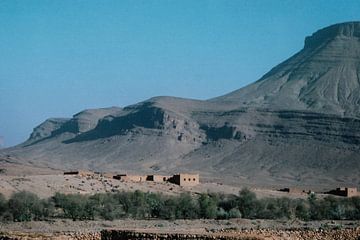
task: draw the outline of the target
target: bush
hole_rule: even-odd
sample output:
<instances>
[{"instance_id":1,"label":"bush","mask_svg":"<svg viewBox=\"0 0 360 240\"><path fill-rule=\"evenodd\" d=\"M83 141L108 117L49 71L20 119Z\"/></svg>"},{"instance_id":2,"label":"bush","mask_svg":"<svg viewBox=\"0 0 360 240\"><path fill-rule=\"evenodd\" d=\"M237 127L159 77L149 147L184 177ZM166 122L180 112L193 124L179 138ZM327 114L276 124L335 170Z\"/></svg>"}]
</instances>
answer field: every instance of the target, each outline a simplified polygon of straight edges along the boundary
<instances>
[{"instance_id":1,"label":"bush","mask_svg":"<svg viewBox=\"0 0 360 240\"><path fill-rule=\"evenodd\" d=\"M177 199L173 198L169 198L164 200L164 206L161 210L160 208L159 218L163 219L174 220L177 218Z\"/></svg>"},{"instance_id":2,"label":"bush","mask_svg":"<svg viewBox=\"0 0 360 240\"><path fill-rule=\"evenodd\" d=\"M309 208L305 203L303 200L299 200L295 202L295 217L302 220L308 221L310 219L309 212Z\"/></svg>"},{"instance_id":3,"label":"bush","mask_svg":"<svg viewBox=\"0 0 360 240\"><path fill-rule=\"evenodd\" d=\"M199 204L200 217L203 218L212 219L216 218L217 214L217 211L218 201L216 197L217 196L212 195L204 194L205 193L201 194L198 200Z\"/></svg>"},{"instance_id":4,"label":"bush","mask_svg":"<svg viewBox=\"0 0 360 240\"><path fill-rule=\"evenodd\" d=\"M199 218L199 207L196 201L193 199L189 193L182 193L178 198L176 203L177 205L176 213L175 215L177 219L194 219Z\"/></svg>"},{"instance_id":5,"label":"bush","mask_svg":"<svg viewBox=\"0 0 360 240\"><path fill-rule=\"evenodd\" d=\"M24 221L37 220L41 220L52 215L52 209L50 206L51 204L46 200L40 200L35 194L23 191L23 192L14 193L11 197L8 202L8 209L14 221Z\"/></svg>"},{"instance_id":6,"label":"bush","mask_svg":"<svg viewBox=\"0 0 360 240\"><path fill-rule=\"evenodd\" d=\"M95 215L95 202L93 201L87 196L82 195L78 194L71 194L67 195L58 193L56 193L53 199L56 207L62 208L64 214L63 217L68 218L70 218L74 220L93 220Z\"/></svg>"},{"instance_id":7,"label":"bush","mask_svg":"<svg viewBox=\"0 0 360 240\"><path fill-rule=\"evenodd\" d=\"M228 219L229 217L229 213L222 208L219 208L217 212L217 218L220 219Z\"/></svg>"},{"instance_id":8,"label":"bush","mask_svg":"<svg viewBox=\"0 0 360 240\"><path fill-rule=\"evenodd\" d=\"M145 193L140 191L112 193L100 193L92 196L88 195L72 194L68 195L57 193L51 199L40 199L32 193L26 192L14 193L8 201L0 193L0 221L20 221L43 220L50 217L70 218L74 220L92 220L96 218L108 220L127 218L144 219L148 218L171 219L181 219L214 218L223 219L244 217L245 218L280 219L288 219L297 218L302 220L343 219L360 220L360 197L346 198L336 198L331 196L321 199L317 199L316 195L309 195L308 199L269 198L257 199L256 195L247 189L242 189L238 195L201 194L195 197L188 193L184 193L178 196L167 196L155 193Z\"/></svg>"},{"instance_id":9,"label":"bush","mask_svg":"<svg viewBox=\"0 0 360 240\"><path fill-rule=\"evenodd\" d=\"M237 201L238 203L238 208L244 218L254 218L258 215L256 214L261 211L261 206L256 197L255 193L251 192L249 189L245 188L240 191L239 196Z\"/></svg>"},{"instance_id":10,"label":"bush","mask_svg":"<svg viewBox=\"0 0 360 240\"><path fill-rule=\"evenodd\" d=\"M150 209L148 210L151 218L159 218L162 213L162 209L163 209L165 205L164 202L164 198L161 194L149 193L146 197L147 207Z\"/></svg>"},{"instance_id":11,"label":"bush","mask_svg":"<svg viewBox=\"0 0 360 240\"><path fill-rule=\"evenodd\" d=\"M95 212L100 218L107 220L111 220L118 219L124 216L125 214L123 207L116 199L112 194L95 194L94 196L90 197L90 202L94 204Z\"/></svg>"},{"instance_id":12,"label":"bush","mask_svg":"<svg viewBox=\"0 0 360 240\"><path fill-rule=\"evenodd\" d=\"M241 211L240 213L239 209L235 208L234 208L230 209L230 210L228 214L228 217L231 218L240 218L242 217L241 215Z\"/></svg>"},{"instance_id":13,"label":"bush","mask_svg":"<svg viewBox=\"0 0 360 240\"><path fill-rule=\"evenodd\" d=\"M4 213L7 208L7 202L3 194L0 193L0 216Z\"/></svg>"}]
</instances>

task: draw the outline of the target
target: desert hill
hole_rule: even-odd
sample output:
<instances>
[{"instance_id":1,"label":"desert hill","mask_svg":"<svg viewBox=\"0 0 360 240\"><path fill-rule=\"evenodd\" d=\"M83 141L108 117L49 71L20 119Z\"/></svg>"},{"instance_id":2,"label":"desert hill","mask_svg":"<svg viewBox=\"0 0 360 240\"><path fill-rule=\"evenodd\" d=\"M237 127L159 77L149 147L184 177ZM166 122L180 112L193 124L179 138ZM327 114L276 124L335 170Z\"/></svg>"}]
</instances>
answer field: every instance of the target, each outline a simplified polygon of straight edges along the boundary
<instances>
[{"instance_id":1,"label":"desert hill","mask_svg":"<svg viewBox=\"0 0 360 240\"><path fill-rule=\"evenodd\" d=\"M1 158L16 158L18 163L25 163L33 166L60 169L84 168L99 171L140 172L172 173L182 171L197 171L210 179L220 179L225 182L269 186L286 186L293 185L312 186L349 185L360 186L360 73L360 22L349 22L331 26L320 30L305 39L305 46L301 51L277 66L254 83L226 95L204 101L169 97L156 97L140 103L123 108L111 108L86 110L74 115L71 119L53 118L47 120L35 128L29 139L20 145L0 151Z\"/></svg>"}]
</instances>

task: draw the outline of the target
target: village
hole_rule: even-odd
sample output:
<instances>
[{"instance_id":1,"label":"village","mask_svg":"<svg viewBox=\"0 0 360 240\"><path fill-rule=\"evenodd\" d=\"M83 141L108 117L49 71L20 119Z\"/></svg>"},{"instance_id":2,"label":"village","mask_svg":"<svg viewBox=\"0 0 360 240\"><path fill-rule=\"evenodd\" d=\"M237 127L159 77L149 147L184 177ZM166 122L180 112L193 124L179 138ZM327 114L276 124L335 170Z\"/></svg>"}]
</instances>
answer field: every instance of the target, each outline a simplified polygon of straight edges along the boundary
<instances>
[{"instance_id":1,"label":"village","mask_svg":"<svg viewBox=\"0 0 360 240\"><path fill-rule=\"evenodd\" d=\"M172 175L158 175L154 174L148 175L139 175L125 174L107 173L95 172L83 170L76 170L74 171L70 171L64 172L64 175L73 175L83 177L101 177L118 180L124 182L140 183L143 182L166 183L170 183L183 187L191 187L196 186L200 184L200 177L198 173L179 173ZM316 194L331 195L343 197L350 197L360 196L360 192L358 192L356 187L338 187L329 191L321 192L316 192L311 190L307 190L297 187L289 187L277 190L280 192L285 192L291 195L303 195Z\"/></svg>"},{"instance_id":2,"label":"village","mask_svg":"<svg viewBox=\"0 0 360 240\"><path fill-rule=\"evenodd\" d=\"M81 170L76 171L70 171L64 172L64 175L77 175L83 177L97 176L102 177L119 180L121 181L142 182L146 181L153 182L158 182L156 183L167 182L172 183L181 186L195 186L199 184L199 174L181 173L175 174L171 176L167 175L132 175L124 174L104 173L87 171Z\"/></svg>"}]
</instances>

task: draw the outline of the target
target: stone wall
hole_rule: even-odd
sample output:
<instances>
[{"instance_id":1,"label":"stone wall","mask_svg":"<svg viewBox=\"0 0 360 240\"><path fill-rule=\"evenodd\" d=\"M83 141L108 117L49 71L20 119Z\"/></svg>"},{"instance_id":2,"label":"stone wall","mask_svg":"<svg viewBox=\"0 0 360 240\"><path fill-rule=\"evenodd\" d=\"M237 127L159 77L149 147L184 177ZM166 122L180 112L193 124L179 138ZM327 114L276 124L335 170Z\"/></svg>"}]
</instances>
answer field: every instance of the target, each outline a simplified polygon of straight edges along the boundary
<instances>
[{"instance_id":1,"label":"stone wall","mask_svg":"<svg viewBox=\"0 0 360 240\"><path fill-rule=\"evenodd\" d=\"M14 232L9 232L5 233L0 233L0 240L24 240L22 239L31 240L50 240L48 239L57 240L100 240L101 238L100 232L68 232L60 233L62 232L56 233L38 233L30 232L26 233Z\"/></svg>"},{"instance_id":2,"label":"stone wall","mask_svg":"<svg viewBox=\"0 0 360 240\"><path fill-rule=\"evenodd\" d=\"M212 240L216 239L223 240L261 240L262 238L246 236L231 236L219 235L203 234L199 234L167 233L159 233L141 232L122 230L103 230L101 233L101 240L159 240Z\"/></svg>"},{"instance_id":3,"label":"stone wall","mask_svg":"<svg viewBox=\"0 0 360 240\"><path fill-rule=\"evenodd\" d=\"M165 233L160 233L140 232L124 230L103 230L101 233L101 240L212 240L216 239L223 240L286 240L290 239L293 240L360 240L360 228L354 228L352 229L339 229L325 230L321 229L313 230L305 230L303 229L299 230L293 229L295 230L246 230L227 232L218 232L205 234Z\"/></svg>"}]
</instances>

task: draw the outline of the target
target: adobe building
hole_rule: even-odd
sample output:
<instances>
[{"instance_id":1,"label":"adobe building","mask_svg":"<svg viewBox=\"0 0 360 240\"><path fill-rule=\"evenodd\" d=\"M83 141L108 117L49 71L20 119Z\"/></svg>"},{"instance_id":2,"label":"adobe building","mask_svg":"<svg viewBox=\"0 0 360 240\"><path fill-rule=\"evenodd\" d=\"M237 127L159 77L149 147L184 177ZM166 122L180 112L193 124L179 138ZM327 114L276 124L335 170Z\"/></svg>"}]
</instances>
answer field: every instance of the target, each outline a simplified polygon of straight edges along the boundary
<instances>
[{"instance_id":1,"label":"adobe building","mask_svg":"<svg viewBox=\"0 0 360 240\"><path fill-rule=\"evenodd\" d=\"M180 173L173 175L173 176L169 181L175 184L182 186L195 186L199 184L199 174L194 174Z\"/></svg>"},{"instance_id":2,"label":"adobe building","mask_svg":"<svg viewBox=\"0 0 360 240\"><path fill-rule=\"evenodd\" d=\"M182 186L194 186L199 184L199 174L198 174L179 173L181 174L176 174L172 176L162 175L146 175L148 176L140 175L133 175L121 174L113 175L113 179L115 179L123 181L142 182L147 181L157 182L159 183L168 182Z\"/></svg>"},{"instance_id":3,"label":"adobe building","mask_svg":"<svg viewBox=\"0 0 360 240\"><path fill-rule=\"evenodd\" d=\"M169 179L173 176L157 175L148 175L146 179L147 181L160 182L165 182L169 181Z\"/></svg>"},{"instance_id":4,"label":"adobe building","mask_svg":"<svg viewBox=\"0 0 360 240\"><path fill-rule=\"evenodd\" d=\"M111 179L115 176L117 175L114 173L101 173L100 175L105 178L110 178Z\"/></svg>"},{"instance_id":5,"label":"adobe building","mask_svg":"<svg viewBox=\"0 0 360 240\"><path fill-rule=\"evenodd\" d=\"M146 181L147 177L148 176L138 175L132 175L122 174L118 174L114 176L113 175L113 179L122 180L122 181L126 181L141 182Z\"/></svg>"},{"instance_id":6,"label":"adobe building","mask_svg":"<svg viewBox=\"0 0 360 240\"><path fill-rule=\"evenodd\" d=\"M305 194L306 192L305 190L295 187L291 187L287 188L283 188L278 191L285 192L286 192L290 194Z\"/></svg>"},{"instance_id":7,"label":"adobe building","mask_svg":"<svg viewBox=\"0 0 360 240\"><path fill-rule=\"evenodd\" d=\"M95 173L91 171L81 170L74 170L76 171L72 171L64 172L64 175L77 175L83 177L93 176Z\"/></svg>"},{"instance_id":8,"label":"adobe building","mask_svg":"<svg viewBox=\"0 0 360 240\"><path fill-rule=\"evenodd\" d=\"M342 187L340 188L336 188L336 190L332 190L326 193L335 195L339 196L350 197L359 196L359 193L357 192L357 188Z\"/></svg>"}]
</instances>

